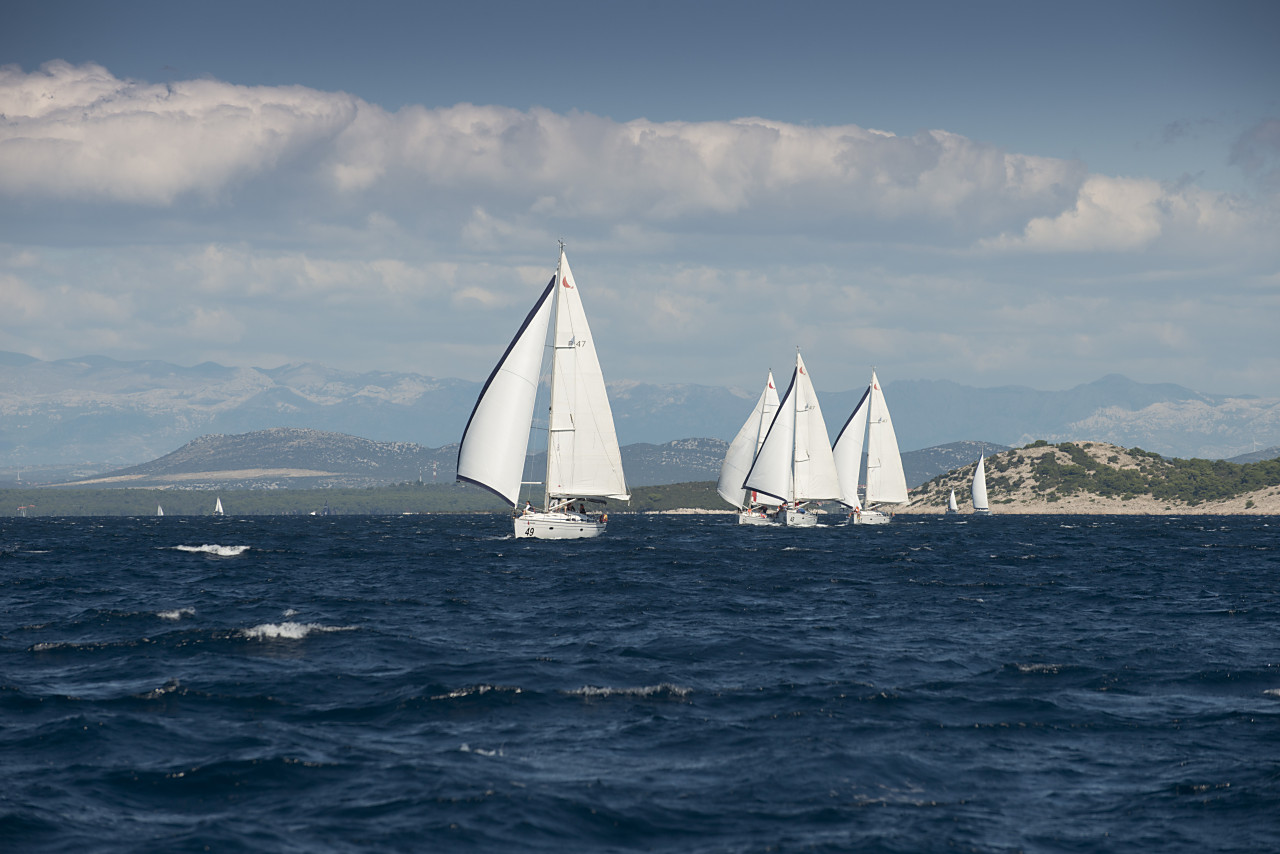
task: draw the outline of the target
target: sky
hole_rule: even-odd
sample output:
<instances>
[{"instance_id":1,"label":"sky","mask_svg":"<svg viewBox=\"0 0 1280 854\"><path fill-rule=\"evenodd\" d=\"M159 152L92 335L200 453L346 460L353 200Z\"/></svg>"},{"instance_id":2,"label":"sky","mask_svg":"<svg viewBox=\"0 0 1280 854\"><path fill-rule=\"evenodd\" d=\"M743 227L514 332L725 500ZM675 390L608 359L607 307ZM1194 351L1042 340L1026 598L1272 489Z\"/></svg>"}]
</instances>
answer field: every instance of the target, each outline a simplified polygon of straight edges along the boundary
<instances>
[{"instance_id":1,"label":"sky","mask_svg":"<svg viewBox=\"0 0 1280 854\"><path fill-rule=\"evenodd\" d=\"M767 369L788 375L798 346L819 390L864 386L873 365L882 381L924 379L1062 390L1116 372L1142 382L1175 382L1203 392L1280 397L1280 10L1274 2L985 3L527 2L83 2L10 0L0 14L0 349L52 360L87 355L266 368L310 361L349 371L402 371L483 381L550 276L564 239L608 381L760 387Z\"/></svg>"}]
</instances>

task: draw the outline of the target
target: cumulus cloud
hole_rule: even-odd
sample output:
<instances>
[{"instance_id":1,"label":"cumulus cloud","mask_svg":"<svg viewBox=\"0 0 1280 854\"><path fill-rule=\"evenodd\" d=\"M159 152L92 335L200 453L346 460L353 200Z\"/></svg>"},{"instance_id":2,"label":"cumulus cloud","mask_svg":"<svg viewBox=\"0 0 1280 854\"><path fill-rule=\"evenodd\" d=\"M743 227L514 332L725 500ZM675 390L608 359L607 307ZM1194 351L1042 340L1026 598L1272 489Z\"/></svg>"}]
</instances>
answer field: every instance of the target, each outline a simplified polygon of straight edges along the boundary
<instances>
[{"instance_id":1,"label":"cumulus cloud","mask_svg":"<svg viewBox=\"0 0 1280 854\"><path fill-rule=\"evenodd\" d=\"M165 206L184 193L215 194L236 180L271 169L288 156L347 127L357 112L355 98L341 94L319 92L301 87L244 87L207 79L159 85L118 79L96 64L74 66L57 60L28 75L13 65L0 68L0 190L9 195L114 201Z\"/></svg>"},{"instance_id":2,"label":"cumulus cloud","mask_svg":"<svg viewBox=\"0 0 1280 854\"><path fill-rule=\"evenodd\" d=\"M117 78L100 66L51 62L31 74L11 65L0 70L0 193L17 196L169 206L187 194L215 198L257 175L269 180L291 164L304 166L315 189L340 197L366 192L392 194L434 188L433 203L474 205L477 196L493 198L514 209L566 217L640 218L660 222L695 216L734 216L748 212L793 218L862 217L997 221L1011 213L1055 213L1068 204L1085 176L1080 163L1014 154L939 130L903 137L855 126L803 126L757 118L704 122L617 121L592 115L464 104L435 109L411 106L392 113L352 96L297 87L249 87L203 79L159 85Z\"/></svg>"}]
</instances>

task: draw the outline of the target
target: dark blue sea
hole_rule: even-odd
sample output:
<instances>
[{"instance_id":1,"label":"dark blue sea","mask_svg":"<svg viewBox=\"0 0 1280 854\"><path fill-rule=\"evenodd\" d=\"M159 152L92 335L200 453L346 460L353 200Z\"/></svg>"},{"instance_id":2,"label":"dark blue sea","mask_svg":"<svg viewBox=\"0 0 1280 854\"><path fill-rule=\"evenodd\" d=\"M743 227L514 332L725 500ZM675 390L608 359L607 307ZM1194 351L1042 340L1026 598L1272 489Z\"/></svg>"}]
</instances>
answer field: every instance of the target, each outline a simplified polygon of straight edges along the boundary
<instances>
[{"instance_id":1,"label":"dark blue sea","mask_svg":"<svg viewBox=\"0 0 1280 854\"><path fill-rule=\"evenodd\" d=\"M0 524L0 852L264 851L829 852L1259 852L1280 850L1280 523L1261 517L1000 517L957 521L903 517L882 529L835 527L798 531L738 527L729 516L613 516L606 538L570 543L515 541L503 516L4 519Z\"/></svg>"}]
</instances>

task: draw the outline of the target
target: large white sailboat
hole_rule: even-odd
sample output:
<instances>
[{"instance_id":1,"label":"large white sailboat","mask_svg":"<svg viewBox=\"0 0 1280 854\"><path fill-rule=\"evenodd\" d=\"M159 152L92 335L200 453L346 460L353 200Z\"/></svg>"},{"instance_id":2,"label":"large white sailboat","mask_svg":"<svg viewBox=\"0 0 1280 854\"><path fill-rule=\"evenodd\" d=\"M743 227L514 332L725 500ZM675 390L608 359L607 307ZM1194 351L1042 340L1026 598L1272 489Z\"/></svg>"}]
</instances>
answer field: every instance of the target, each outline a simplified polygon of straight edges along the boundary
<instances>
[{"instance_id":1,"label":"large white sailboat","mask_svg":"<svg viewBox=\"0 0 1280 854\"><path fill-rule=\"evenodd\" d=\"M971 488L973 510L974 514L989 514L989 509L985 475L984 454L980 454L980 458L976 466Z\"/></svg>"},{"instance_id":2,"label":"large white sailboat","mask_svg":"<svg viewBox=\"0 0 1280 854\"><path fill-rule=\"evenodd\" d=\"M586 502L602 503L604 498L629 500L616 433L602 373L577 286L561 244L558 268L484 385L463 434L458 459L458 480L480 485L517 508L545 348L551 348L550 398L543 505L537 509L529 502L514 515L514 536L547 539L573 539L598 536L606 529L607 515L586 509Z\"/></svg>"},{"instance_id":3,"label":"large white sailboat","mask_svg":"<svg viewBox=\"0 0 1280 854\"><path fill-rule=\"evenodd\" d=\"M739 508L738 524L771 525L776 523L772 517L772 510L782 503L779 499L744 489L742 485L757 455L780 404L771 370L768 375L766 385L750 415L730 445L721 467L717 488L719 495L731 504Z\"/></svg>"},{"instance_id":4,"label":"large white sailboat","mask_svg":"<svg viewBox=\"0 0 1280 854\"><path fill-rule=\"evenodd\" d=\"M214 507L213 515L218 516L224 516L225 514L222 503L219 496Z\"/></svg>"},{"instance_id":5,"label":"large white sailboat","mask_svg":"<svg viewBox=\"0 0 1280 854\"><path fill-rule=\"evenodd\" d=\"M949 496L948 505L946 512L948 515L960 513L954 489L952 489Z\"/></svg>"},{"instance_id":6,"label":"large white sailboat","mask_svg":"<svg viewBox=\"0 0 1280 854\"><path fill-rule=\"evenodd\" d=\"M836 439L833 450L841 491L840 501L851 509L851 519L856 524L882 524L890 521L891 516L873 505L900 504L908 502L908 493L897 440L883 392L873 371L870 384ZM860 502L857 490L863 455L864 437L867 451L865 498Z\"/></svg>"},{"instance_id":7,"label":"large white sailboat","mask_svg":"<svg viewBox=\"0 0 1280 854\"><path fill-rule=\"evenodd\" d=\"M779 520L790 527L811 527L816 525L817 518L804 504L814 501L840 498L840 488L826 428L815 391L801 356L797 351L796 366L790 384L780 401L778 409L742 486L746 490L780 501Z\"/></svg>"}]
</instances>

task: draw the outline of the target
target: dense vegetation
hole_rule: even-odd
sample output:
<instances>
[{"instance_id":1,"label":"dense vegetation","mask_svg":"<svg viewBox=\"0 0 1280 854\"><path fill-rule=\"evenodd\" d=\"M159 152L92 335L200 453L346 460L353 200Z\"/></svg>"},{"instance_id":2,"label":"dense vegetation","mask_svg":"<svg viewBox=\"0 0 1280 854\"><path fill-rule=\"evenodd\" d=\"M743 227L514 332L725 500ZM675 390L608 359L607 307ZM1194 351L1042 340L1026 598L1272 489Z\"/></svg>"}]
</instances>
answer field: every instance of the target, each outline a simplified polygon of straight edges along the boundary
<instances>
[{"instance_id":1,"label":"dense vegetation","mask_svg":"<svg viewBox=\"0 0 1280 854\"><path fill-rule=\"evenodd\" d=\"M1280 485L1280 459L1241 464L1218 460L1190 459L1166 459L1155 453L1136 448L1128 452L1142 461L1137 468L1121 469L1096 461L1081 447L1073 443L1062 443L1055 447L1069 456L1071 463L1060 463L1053 454L1045 454L1032 467L1036 483L1033 489L1042 493L1055 492L1059 495L1086 492L1106 497L1131 498L1145 493L1162 500L1174 500L1193 506L1208 501L1224 500L1271 486Z\"/></svg>"},{"instance_id":2,"label":"dense vegetation","mask_svg":"<svg viewBox=\"0 0 1280 854\"><path fill-rule=\"evenodd\" d=\"M483 489L455 484L427 484L407 483L394 486L357 489L190 490L113 488L109 489L86 489L49 487L0 490L0 516L155 516L157 506L163 506L166 516L211 515L217 498L221 498L227 515L298 515L323 512L326 505L333 514L395 515L407 513L448 513L507 512L504 503ZM716 493L713 481L635 488L630 504L612 501L605 504L609 512L641 512L690 507L727 507Z\"/></svg>"}]
</instances>

